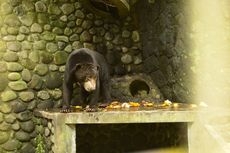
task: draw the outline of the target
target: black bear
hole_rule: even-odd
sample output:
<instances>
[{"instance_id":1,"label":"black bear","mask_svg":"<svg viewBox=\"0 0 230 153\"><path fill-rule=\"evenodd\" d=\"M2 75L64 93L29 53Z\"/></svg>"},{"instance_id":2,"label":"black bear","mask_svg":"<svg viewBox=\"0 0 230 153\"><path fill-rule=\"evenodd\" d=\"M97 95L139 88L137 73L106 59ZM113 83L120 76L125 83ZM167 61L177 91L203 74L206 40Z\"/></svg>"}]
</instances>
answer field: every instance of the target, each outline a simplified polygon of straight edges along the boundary
<instances>
[{"instance_id":1,"label":"black bear","mask_svg":"<svg viewBox=\"0 0 230 153\"><path fill-rule=\"evenodd\" d=\"M84 104L88 104L92 107L96 105L101 95L105 102L109 102L111 101L110 92L110 83L109 70L106 61L103 56L99 53L95 51L85 48L81 48L83 49L74 50L69 56L66 63L65 67L65 71L63 85L63 103L62 112L66 112L70 111L70 102L72 98L73 88L73 84L75 83L79 85L80 89L80 103Z\"/></svg>"}]
</instances>

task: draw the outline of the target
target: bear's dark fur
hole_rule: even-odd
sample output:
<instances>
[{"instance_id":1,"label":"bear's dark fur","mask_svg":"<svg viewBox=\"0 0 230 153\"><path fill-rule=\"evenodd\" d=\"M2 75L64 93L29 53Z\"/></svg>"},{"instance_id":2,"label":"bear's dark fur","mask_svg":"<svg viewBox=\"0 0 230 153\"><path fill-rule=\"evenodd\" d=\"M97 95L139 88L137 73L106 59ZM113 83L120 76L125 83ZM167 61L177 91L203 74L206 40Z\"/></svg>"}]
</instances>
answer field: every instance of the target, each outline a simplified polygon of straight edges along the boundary
<instances>
[{"instance_id":1,"label":"bear's dark fur","mask_svg":"<svg viewBox=\"0 0 230 153\"><path fill-rule=\"evenodd\" d=\"M81 48L83 49L76 50L71 53L68 58L66 63L65 70L63 85L63 110L69 109L73 91L73 84L76 83L79 85L80 89L80 103L84 104L88 104L92 106L96 105L101 95L105 102L109 102L111 101L110 92L110 83L109 70L106 61L102 55L95 51L85 48ZM90 92L89 92L84 88L83 84L85 81L86 77L90 77L95 78L96 85L96 89Z\"/></svg>"}]
</instances>

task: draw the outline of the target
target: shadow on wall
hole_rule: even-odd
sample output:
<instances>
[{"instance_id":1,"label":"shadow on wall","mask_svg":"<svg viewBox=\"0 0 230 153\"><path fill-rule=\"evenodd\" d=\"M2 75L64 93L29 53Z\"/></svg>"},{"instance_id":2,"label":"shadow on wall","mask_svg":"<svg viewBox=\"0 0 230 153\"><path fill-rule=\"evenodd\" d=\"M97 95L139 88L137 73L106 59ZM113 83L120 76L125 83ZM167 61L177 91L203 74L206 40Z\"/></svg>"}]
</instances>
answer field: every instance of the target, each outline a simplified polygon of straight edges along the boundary
<instances>
[{"instance_id":1,"label":"shadow on wall","mask_svg":"<svg viewBox=\"0 0 230 153\"><path fill-rule=\"evenodd\" d=\"M165 152L167 147L173 148L177 148L174 150L180 150L184 152L177 152L179 153L183 153L187 152L187 140L186 129L186 125L182 123L163 123L159 124L123 124L95 125L76 125L76 135L77 133L76 140L78 153L138 153L142 153L148 150L155 151L161 148L165 148Z\"/></svg>"}]
</instances>

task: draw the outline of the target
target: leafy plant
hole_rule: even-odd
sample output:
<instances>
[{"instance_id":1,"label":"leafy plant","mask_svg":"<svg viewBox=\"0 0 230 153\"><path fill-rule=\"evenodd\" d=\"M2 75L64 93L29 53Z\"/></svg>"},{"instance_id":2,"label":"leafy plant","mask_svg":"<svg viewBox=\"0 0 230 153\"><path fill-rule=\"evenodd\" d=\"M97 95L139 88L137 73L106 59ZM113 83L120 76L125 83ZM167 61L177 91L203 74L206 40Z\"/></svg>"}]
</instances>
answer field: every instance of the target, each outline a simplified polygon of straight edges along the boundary
<instances>
[{"instance_id":1,"label":"leafy plant","mask_svg":"<svg viewBox=\"0 0 230 153\"><path fill-rule=\"evenodd\" d=\"M35 139L36 144L35 153L45 153L45 142L43 141L45 141L43 136L40 135L42 134L38 134L36 138Z\"/></svg>"}]
</instances>

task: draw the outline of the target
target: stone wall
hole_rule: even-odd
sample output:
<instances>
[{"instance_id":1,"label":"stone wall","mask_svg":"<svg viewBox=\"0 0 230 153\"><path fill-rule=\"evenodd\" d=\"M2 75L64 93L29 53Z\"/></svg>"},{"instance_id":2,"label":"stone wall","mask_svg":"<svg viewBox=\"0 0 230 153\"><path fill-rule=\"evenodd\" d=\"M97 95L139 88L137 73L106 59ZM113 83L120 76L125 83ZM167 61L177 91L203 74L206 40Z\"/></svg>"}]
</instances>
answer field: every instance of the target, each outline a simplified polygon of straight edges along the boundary
<instances>
[{"instance_id":1,"label":"stone wall","mask_svg":"<svg viewBox=\"0 0 230 153\"><path fill-rule=\"evenodd\" d=\"M54 126L52 120L50 120L43 118L38 115L35 115L33 118L34 123L36 126L36 130L37 134L34 140L35 145L36 143L36 147L35 149L36 153L43 153L41 152L49 153L53 153L54 141ZM32 149L31 152L33 151Z\"/></svg>"},{"instance_id":2,"label":"stone wall","mask_svg":"<svg viewBox=\"0 0 230 153\"><path fill-rule=\"evenodd\" d=\"M190 20L191 10L189 7L188 2L179 0L170 0L142 1L140 0L136 6L137 13L141 39L142 44L143 48L143 55L144 71L149 74L160 89L163 94L165 98L175 101L184 102L189 102L193 94L193 90L191 88L192 81L190 76L192 75L191 66L191 59L192 54L190 46L191 41L190 38L191 31L189 22Z\"/></svg>"},{"instance_id":3,"label":"stone wall","mask_svg":"<svg viewBox=\"0 0 230 153\"><path fill-rule=\"evenodd\" d=\"M0 35L0 152L10 152L33 153L36 146L35 138L39 129L37 124L32 118L34 109L41 108L60 107L62 95L62 87L63 73L65 69L65 63L68 56L74 49L84 47L93 49L103 54L109 63L112 76L133 73L138 73L143 71L151 75L153 82L157 84L164 96L172 100L186 101L189 92L183 82L189 74L184 71L185 62L188 56L185 50L186 46L185 35L183 27L186 22L185 11L181 6L181 1L163 0L150 1L140 0L133 14L124 19L105 19L89 12L83 8L81 4L76 0L0 0ZM136 19L140 26L136 26L135 16L140 17ZM141 34L139 37L139 29Z\"/></svg>"},{"instance_id":4,"label":"stone wall","mask_svg":"<svg viewBox=\"0 0 230 153\"><path fill-rule=\"evenodd\" d=\"M118 19L104 19L85 10L77 0L39 0L1 0L0 10L1 14L0 19L0 96L0 152L19 152L32 153L36 144L34 140L37 130L35 124L32 120L33 110L37 108L42 108L42 109L61 106L62 91L61 84L62 86L63 73L65 69L64 65L69 54L72 50L83 47L94 49L104 55L111 67L111 75L118 75L142 71L142 58L141 45L139 41L139 33L132 25L132 18L128 17L122 20Z\"/></svg>"}]
</instances>

